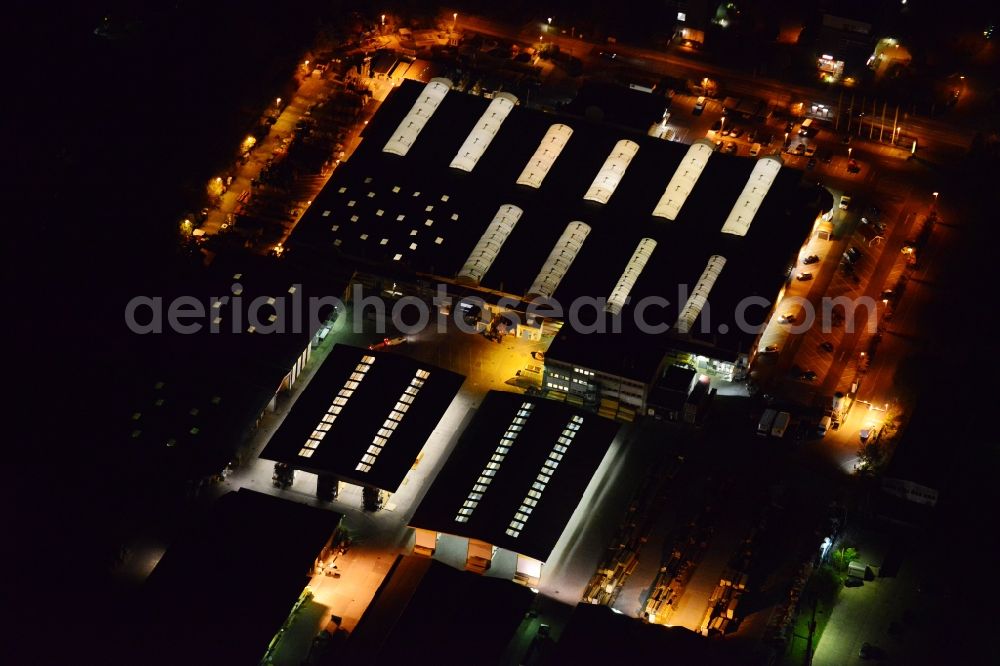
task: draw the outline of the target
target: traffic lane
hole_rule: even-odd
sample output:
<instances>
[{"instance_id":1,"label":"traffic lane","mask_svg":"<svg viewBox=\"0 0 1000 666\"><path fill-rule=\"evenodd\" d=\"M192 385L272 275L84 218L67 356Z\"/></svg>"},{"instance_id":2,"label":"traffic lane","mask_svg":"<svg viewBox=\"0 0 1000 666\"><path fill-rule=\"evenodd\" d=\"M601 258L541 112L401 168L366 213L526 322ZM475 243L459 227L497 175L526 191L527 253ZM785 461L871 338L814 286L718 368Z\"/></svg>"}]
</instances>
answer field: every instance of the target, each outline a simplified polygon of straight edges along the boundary
<instances>
[{"instance_id":1,"label":"traffic lane","mask_svg":"<svg viewBox=\"0 0 1000 666\"><path fill-rule=\"evenodd\" d=\"M701 60L693 62L689 56L671 54L623 44L599 45L571 36L553 34L545 36L545 40L576 53L584 54L590 62L596 58L588 53L593 49L612 51L623 57L629 58L632 65L647 67L663 74L689 76L697 80L707 76L717 80L728 94L760 96L764 94L770 99L788 102L795 98L825 103L832 108L838 103L832 92L787 83L764 77L751 77L723 66ZM936 120L909 116L902 125L927 140L956 147L967 148L973 135L973 131ZM461 28L518 41L535 44L537 28L532 26L531 33L477 17L462 17Z\"/></svg>"}]
</instances>

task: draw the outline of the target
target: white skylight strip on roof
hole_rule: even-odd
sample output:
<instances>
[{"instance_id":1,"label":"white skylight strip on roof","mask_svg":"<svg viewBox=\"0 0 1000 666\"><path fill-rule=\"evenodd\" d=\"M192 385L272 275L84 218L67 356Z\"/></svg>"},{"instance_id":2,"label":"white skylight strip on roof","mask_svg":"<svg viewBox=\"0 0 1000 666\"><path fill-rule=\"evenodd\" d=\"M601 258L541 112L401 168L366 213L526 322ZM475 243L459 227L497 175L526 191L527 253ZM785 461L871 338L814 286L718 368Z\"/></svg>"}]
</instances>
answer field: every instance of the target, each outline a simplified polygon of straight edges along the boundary
<instances>
[{"instance_id":1,"label":"white skylight strip on roof","mask_svg":"<svg viewBox=\"0 0 1000 666\"><path fill-rule=\"evenodd\" d=\"M527 296L534 296L551 297L573 262L591 230L590 226L582 222L572 221L567 227L551 252L528 292Z\"/></svg>"},{"instance_id":2,"label":"white skylight strip on roof","mask_svg":"<svg viewBox=\"0 0 1000 666\"><path fill-rule=\"evenodd\" d=\"M645 266L651 254L657 245L656 241L650 238L642 238L638 244L623 273L611 293L606 306L606 311L615 315L620 314L634 285Z\"/></svg>"},{"instance_id":3,"label":"white skylight strip on roof","mask_svg":"<svg viewBox=\"0 0 1000 666\"><path fill-rule=\"evenodd\" d=\"M670 220L676 219L682 206L693 190L710 157L714 151L714 145L706 139L700 139L691 145L673 175L652 214Z\"/></svg>"},{"instance_id":4,"label":"white skylight strip on roof","mask_svg":"<svg viewBox=\"0 0 1000 666\"><path fill-rule=\"evenodd\" d=\"M502 247L523 213L523 209L510 204L500 206L495 216L479 240L463 266L457 277L466 278L479 283L488 271L498 255Z\"/></svg>"},{"instance_id":5,"label":"white skylight strip on roof","mask_svg":"<svg viewBox=\"0 0 1000 666\"><path fill-rule=\"evenodd\" d=\"M698 317L706 302L714 284L721 273L726 261L725 257L715 255L711 256L690 297L685 304L678 318L676 326L678 331L682 333L688 333Z\"/></svg>"},{"instance_id":6,"label":"white skylight strip on roof","mask_svg":"<svg viewBox=\"0 0 1000 666\"><path fill-rule=\"evenodd\" d=\"M753 169L747 183L732 209L721 231L725 233L741 236L746 236L753 219L775 179L783 163L779 156L769 155L758 160Z\"/></svg>"},{"instance_id":7,"label":"white skylight strip on roof","mask_svg":"<svg viewBox=\"0 0 1000 666\"><path fill-rule=\"evenodd\" d=\"M448 78L439 77L430 80L408 113L403 119L383 149L384 152L405 156L416 140L420 132L434 113L452 86L452 82Z\"/></svg>"},{"instance_id":8,"label":"white skylight strip on roof","mask_svg":"<svg viewBox=\"0 0 1000 666\"><path fill-rule=\"evenodd\" d=\"M619 184L626 170L639 148L637 143L627 140L619 140L601 168L590 187L584 195L583 199L597 202L605 205Z\"/></svg>"},{"instance_id":9,"label":"white skylight strip on roof","mask_svg":"<svg viewBox=\"0 0 1000 666\"><path fill-rule=\"evenodd\" d=\"M299 456L309 458L330 429L332 425L357 388L364 379L375 360L375 356L365 355L350 374L337 394L333 399L329 408L305 443L304 448L300 450Z\"/></svg>"},{"instance_id":10,"label":"white skylight strip on roof","mask_svg":"<svg viewBox=\"0 0 1000 666\"><path fill-rule=\"evenodd\" d=\"M373 439L372 445L367 450L355 467L355 471L369 472L375 463L378 456L389 443L389 439L395 431L398 424L403 420L425 379L431 375L429 371L418 369L410 383L404 390L395 404L379 432Z\"/></svg>"},{"instance_id":11,"label":"white skylight strip on roof","mask_svg":"<svg viewBox=\"0 0 1000 666\"><path fill-rule=\"evenodd\" d=\"M508 526L506 534L514 538L519 536L546 487L572 441L582 425L584 420L582 416L574 415L564 428L560 436L540 468L539 473Z\"/></svg>"},{"instance_id":12,"label":"white skylight strip on roof","mask_svg":"<svg viewBox=\"0 0 1000 666\"><path fill-rule=\"evenodd\" d=\"M535 152L529 160L515 183L528 186L538 189L542 182L572 135L573 131L569 126L557 123L550 126Z\"/></svg>"},{"instance_id":13,"label":"white skylight strip on roof","mask_svg":"<svg viewBox=\"0 0 1000 666\"><path fill-rule=\"evenodd\" d=\"M457 512L454 521L463 523L468 521L491 482L493 477L508 453L518 435L520 428L514 431L510 425L495 450L493 455L480 474L463 504ZM524 423L531 414L534 404L530 402L524 401L511 423L520 420Z\"/></svg>"},{"instance_id":14,"label":"white skylight strip on roof","mask_svg":"<svg viewBox=\"0 0 1000 666\"><path fill-rule=\"evenodd\" d=\"M450 164L451 167L468 172L472 171L490 144L508 115L518 102L518 98L510 93L502 92L496 95L462 145Z\"/></svg>"}]
</instances>

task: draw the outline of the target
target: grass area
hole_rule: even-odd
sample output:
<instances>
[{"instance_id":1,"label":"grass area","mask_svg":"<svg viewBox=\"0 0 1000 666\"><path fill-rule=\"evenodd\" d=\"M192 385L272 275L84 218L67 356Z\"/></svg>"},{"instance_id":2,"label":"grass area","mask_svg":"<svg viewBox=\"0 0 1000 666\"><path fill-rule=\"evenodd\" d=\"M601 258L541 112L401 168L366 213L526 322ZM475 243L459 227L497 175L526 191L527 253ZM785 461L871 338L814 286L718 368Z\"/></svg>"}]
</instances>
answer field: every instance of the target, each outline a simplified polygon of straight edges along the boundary
<instances>
[{"instance_id":1,"label":"grass area","mask_svg":"<svg viewBox=\"0 0 1000 666\"><path fill-rule=\"evenodd\" d=\"M810 645L809 638L809 625L812 620L812 612L805 606L795 622L789 645L784 656L783 662L784 666L802 666L809 663L806 652ZM830 617L833 606L821 602L817 605L815 618L816 624L815 632L812 638L811 647L814 652L820 640L826 625Z\"/></svg>"}]
</instances>

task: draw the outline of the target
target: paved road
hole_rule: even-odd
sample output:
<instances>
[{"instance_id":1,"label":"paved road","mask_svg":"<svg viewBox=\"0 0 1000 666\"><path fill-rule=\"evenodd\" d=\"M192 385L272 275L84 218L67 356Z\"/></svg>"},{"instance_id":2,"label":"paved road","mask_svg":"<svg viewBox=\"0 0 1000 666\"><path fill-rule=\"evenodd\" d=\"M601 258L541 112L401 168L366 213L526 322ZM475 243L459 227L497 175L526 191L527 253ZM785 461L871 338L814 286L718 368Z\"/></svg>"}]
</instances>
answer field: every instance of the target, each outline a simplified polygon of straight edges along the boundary
<instances>
[{"instance_id":1,"label":"paved road","mask_svg":"<svg viewBox=\"0 0 1000 666\"><path fill-rule=\"evenodd\" d=\"M597 53L602 50L618 53L617 58L637 67L663 75L684 76L697 80L707 75L719 82L727 94L761 96L784 102L808 100L812 102L821 102L836 108L838 95L831 90L823 91L808 87L790 84L765 77L750 76L723 66L680 55L618 43L612 46L600 45L553 31L545 32L540 24L516 27L479 17L462 15L459 29L530 43L539 43L539 36L545 36L543 41L557 44L564 50L586 62L608 64ZM921 143L926 142L964 148L968 148L973 132L935 120L911 116L905 119L905 132L920 137Z\"/></svg>"}]
</instances>

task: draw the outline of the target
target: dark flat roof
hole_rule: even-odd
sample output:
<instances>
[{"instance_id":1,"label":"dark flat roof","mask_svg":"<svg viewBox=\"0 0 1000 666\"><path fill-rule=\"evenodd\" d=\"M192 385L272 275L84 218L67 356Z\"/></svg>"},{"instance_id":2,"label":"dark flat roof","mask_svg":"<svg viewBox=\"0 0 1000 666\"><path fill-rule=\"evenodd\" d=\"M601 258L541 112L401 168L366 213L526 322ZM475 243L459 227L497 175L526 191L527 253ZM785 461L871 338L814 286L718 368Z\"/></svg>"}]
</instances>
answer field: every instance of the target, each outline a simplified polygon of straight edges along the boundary
<instances>
[{"instance_id":1,"label":"dark flat roof","mask_svg":"<svg viewBox=\"0 0 1000 666\"><path fill-rule=\"evenodd\" d=\"M704 666L728 666L732 664L747 664L762 663L730 642L709 639L683 627L669 627L645 623L637 619L613 612L610 607L582 603L577 605L561 634L552 656L551 664L613 664L648 663L652 655L662 655L663 663L676 664L698 664Z\"/></svg>"},{"instance_id":2,"label":"dark flat roof","mask_svg":"<svg viewBox=\"0 0 1000 666\"><path fill-rule=\"evenodd\" d=\"M219 472L225 466L314 335L326 311L318 312L317 321L309 321L307 302L313 296L342 296L351 276L340 269L319 271L293 262L250 256L231 259L220 256L207 271L192 274L189 279L176 279L152 291L163 299L163 333L134 336L131 340L144 364L129 374L127 413L122 414L120 437L129 455L145 450L164 475L172 468L182 475L196 476ZM200 330L188 334L172 330L167 315L169 304L182 296L202 306L204 316L182 320L182 324L201 324ZM255 299L272 299L284 308L284 316L275 320L275 331L249 330ZM256 317L266 324L276 308L262 304ZM137 320L147 322L150 315L146 309L137 311ZM213 298L229 298L216 309L211 306ZM303 305L297 318L293 298Z\"/></svg>"},{"instance_id":3,"label":"dark flat roof","mask_svg":"<svg viewBox=\"0 0 1000 666\"><path fill-rule=\"evenodd\" d=\"M534 600L534 594L528 588L508 580L493 578L455 569L430 558L411 555L399 556L352 633L346 647L342 662L354 664L403 664L482 663L476 655L495 656L501 654Z\"/></svg>"},{"instance_id":4,"label":"dark flat roof","mask_svg":"<svg viewBox=\"0 0 1000 666\"><path fill-rule=\"evenodd\" d=\"M645 134L653 123L658 121L665 110L670 104L670 98L656 92L652 93L633 89L615 83L588 79L583 84L570 104L563 109L568 113L585 117L596 112L603 118L603 122L632 129Z\"/></svg>"},{"instance_id":5,"label":"dark flat roof","mask_svg":"<svg viewBox=\"0 0 1000 666\"><path fill-rule=\"evenodd\" d=\"M617 423L557 402L511 393L491 391L484 400L411 520L411 526L477 539L544 562L549 556L619 428ZM553 450L574 418L582 421L550 477L517 537L509 535L507 531ZM526 402L532 406L517 435L467 522L456 522L456 517L484 470L488 468L504 436Z\"/></svg>"},{"instance_id":6,"label":"dark flat roof","mask_svg":"<svg viewBox=\"0 0 1000 666\"><path fill-rule=\"evenodd\" d=\"M314 560L338 526L342 515L241 488L219 498L192 528L172 543L144 584L135 616L135 663L255 664L259 661L308 582Z\"/></svg>"},{"instance_id":7,"label":"dark flat roof","mask_svg":"<svg viewBox=\"0 0 1000 666\"><path fill-rule=\"evenodd\" d=\"M331 474L345 480L394 492L400 484L463 382L461 375L390 352L368 350L337 344L316 372L261 455L265 459L285 462L296 468L320 474ZM327 414L342 389L354 390L309 458L301 455L307 441ZM367 471L356 469L381 431L388 428L391 434ZM405 411L394 428L385 425L402 395ZM347 385L366 359L371 359L370 367L354 389ZM407 389L415 390L415 395L406 394Z\"/></svg>"},{"instance_id":8,"label":"dark flat roof","mask_svg":"<svg viewBox=\"0 0 1000 666\"><path fill-rule=\"evenodd\" d=\"M582 118L517 107L511 113L471 174L449 168L450 161L490 101L454 90L448 93L405 157L382 153L383 146L424 87L418 82L406 82L392 93L366 129L364 140L349 161L341 165L299 224L287 245L294 251L332 251L397 268L453 278L502 204L515 204L525 211L482 282L484 287L521 295L527 291L568 222L579 219L593 229L554 296L565 304L579 296L608 297L641 238L653 238L658 244L631 293L632 303L645 296L664 296L670 305L650 309L651 319L673 325L683 302L677 286L694 286L712 255L725 255L727 262L708 299L713 315L709 332L696 331L691 338L696 344L725 347L732 355L747 349L754 336L740 333L734 319L735 304L748 295L774 298L786 278L795 254L811 228L817 209L808 205L809 193L799 188L800 170L782 168L744 238L721 233L722 225L750 176L756 160L715 153L674 222L652 216L652 211L690 146ZM564 122L575 131L539 189L516 185L515 181L551 124ZM634 140L640 147L611 199L604 206L582 198L617 141ZM605 343L636 350L638 339L656 337L638 333ZM634 320L632 304L623 309L623 319ZM593 337L583 347L592 352Z\"/></svg>"}]
</instances>

